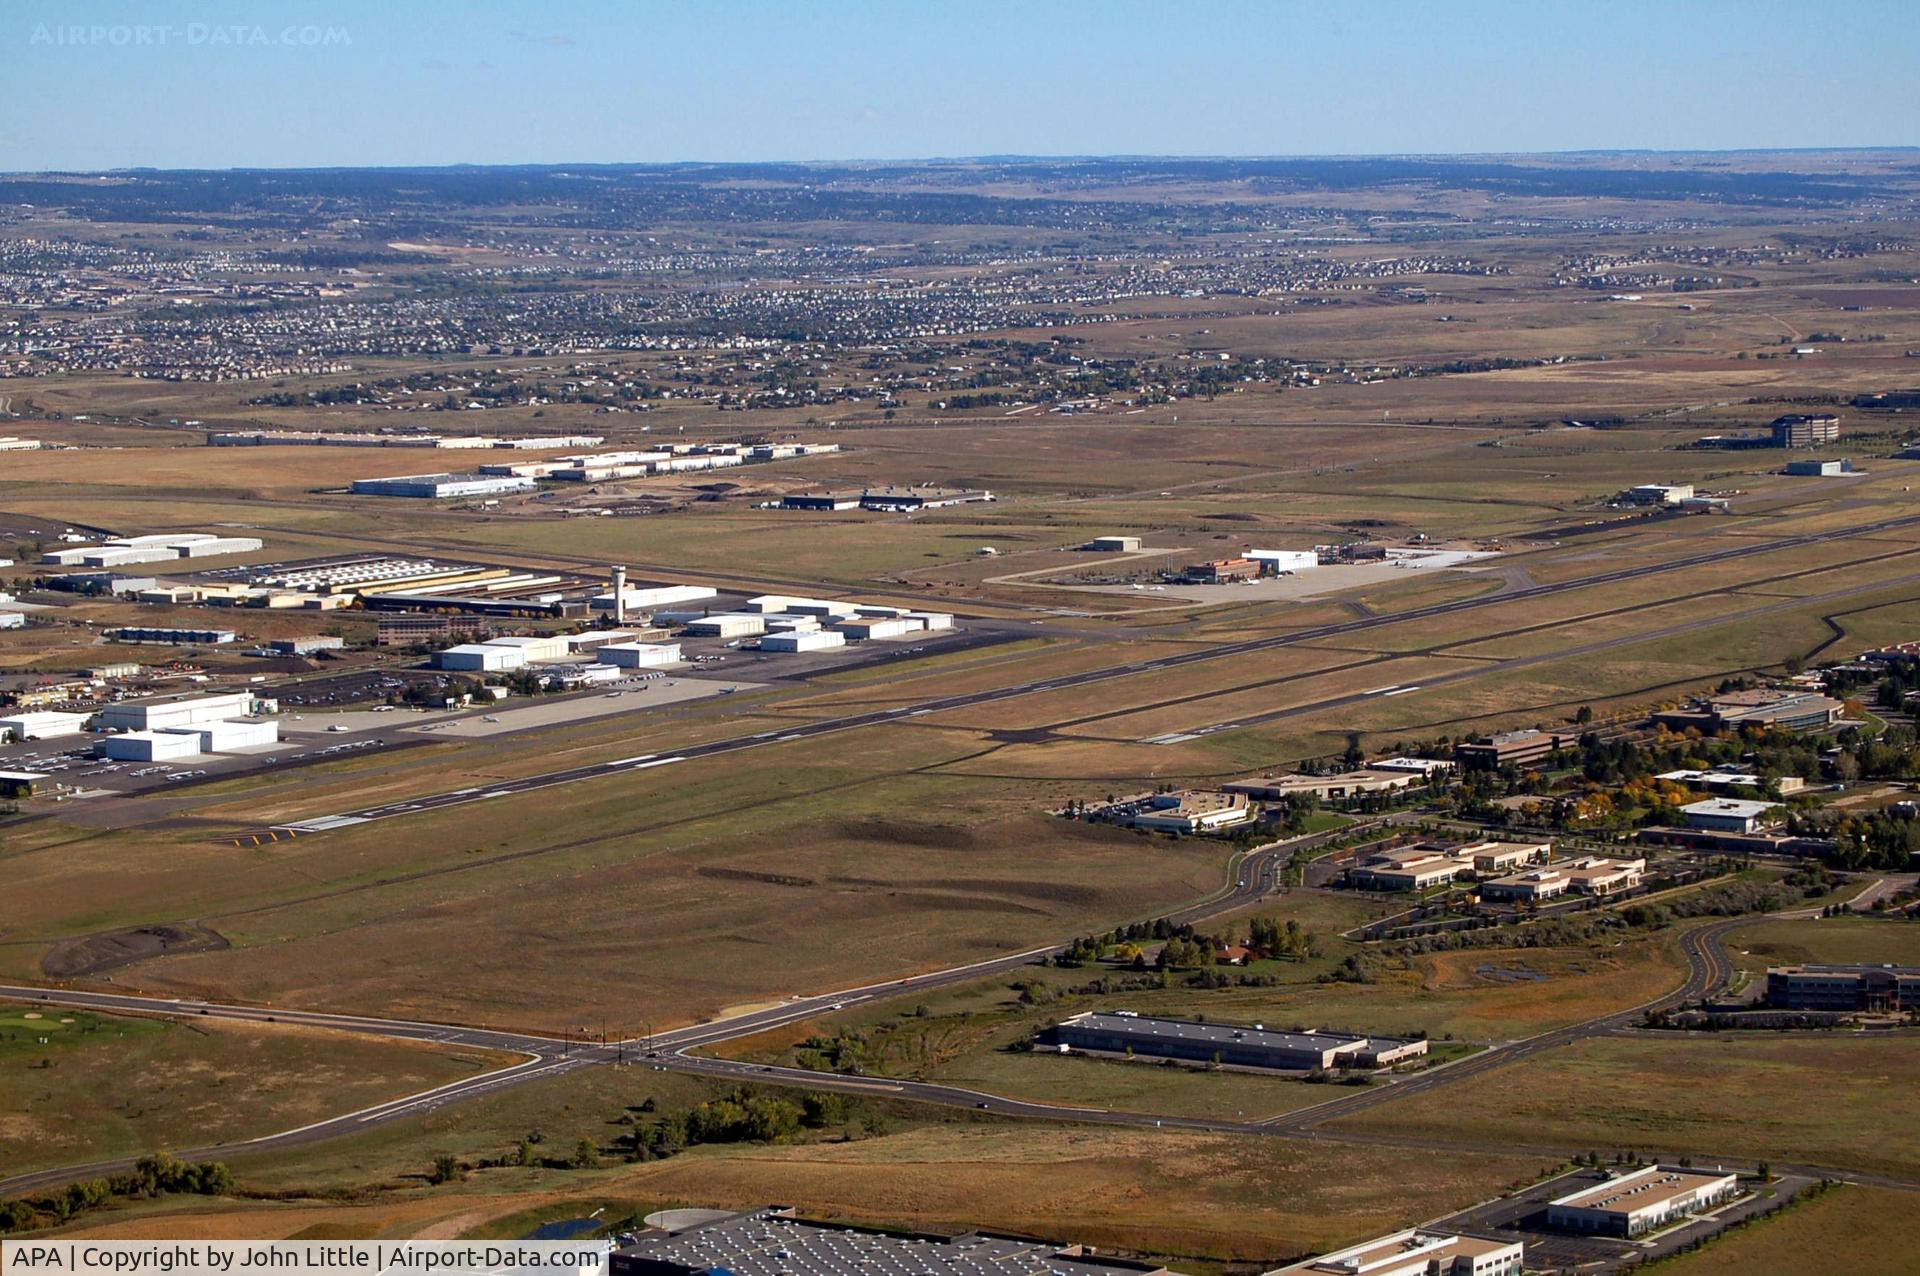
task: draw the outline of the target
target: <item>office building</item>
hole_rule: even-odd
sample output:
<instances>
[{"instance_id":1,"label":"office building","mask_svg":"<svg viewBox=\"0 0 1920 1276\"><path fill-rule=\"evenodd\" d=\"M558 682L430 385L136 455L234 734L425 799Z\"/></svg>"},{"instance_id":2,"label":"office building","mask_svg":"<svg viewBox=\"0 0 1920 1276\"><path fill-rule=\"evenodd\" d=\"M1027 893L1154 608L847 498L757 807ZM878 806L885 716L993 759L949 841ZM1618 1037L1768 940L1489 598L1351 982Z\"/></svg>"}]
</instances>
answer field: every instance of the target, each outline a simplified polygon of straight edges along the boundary
<instances>
[{"instance_id":1,"label":"office building","mask_svg":"<svg viewBox=\"0 0 1920 1276\"><path fill-rule=\"evenodd\" d=\"M1384 1067L1426 1054L1429 1045L1424 1039L1372 1037L1330 1032L1272 1032L1262 1027L1145 1017L1124 1012L1085 1012L1068 1018L1042 1035L1044 1044L1103 1053L1290 1071Z\"/></svg>"},{"instance_id":2,"label":"office building","mask_svg":"<svg viewBox=\"0 0 1920 1276\"><path fill-rule=\"evenodd\" d=\"M1423 784L1426 778L1416 771L1368 768L1325 775L1290 774L1234 780L1222 786L1224 791L1243 794L1258 801L1276 802L1310 796L1325 800L1340 800L1368 793L1409 789Z\"/></svg>"},{"instance_id":3,"label":"office building","mask_svg":"<svg viewBox=\"0 0 1920 1276\"><path fill-rule=\"evenodd\" d=\"M1581 857L1556 866L1567 878L1570 889L1576 893L1592 896L1604 896L1616 894L1637 887L1645 874L1646 860L1600 857Z\"/></svg>"},{"instance_id":4,"label":"office building","mask_svg":"<svg viewBox=\"0 0 1920 1276\"><path fill-rule=\"evenodd\" d=\"M1349 881L1360 889L1398 892L1426 890L1453 882L1473 871L1473 859L1436 846L1419 845L1375 853L1349 871Z\"/></svg>"},{"instance_id":5,"label":"office building","mask_svg":"<svg viewBox=\"0 0 1920 1276\"><path fill-rule=\"evenodd\" d=\"M1520 873L1482 881L1478 887L1482 901L1497 902L1538 903L1568 893L1572 883L1564 871L1553 867L1539 867Z\"/></svg>"},{"instance_id":6,"label":"office building","mask_svg":"<svg viewBox=\"0 0 1920 1276\"><path fill-rule=\"evenodd\" d=\"M1738 1192L1737 1177L1731 1174L1703 1173L1661 1165L1651 1165L1614 1175L1601 1185L1588 1187L1549 1202L1546 1223L1553 1229L1629 1238L1662 1228L1693 1212L1709 1208L1732 1198Z\"/></svg>"},{"instance_id":7,"label":"office building","mask_svg":"<svg viewBox=\"0 0 1920 1276\"><path fill-rule=\"evenodd\" d=\"M1836 442L1840 436L1841 426L1837 416L1826 414L1815 415L1787 414L1776 418L1769 426L1774 447L1787 448L1813 447Z\"/></svg>"},{"instance_id":8,"label":"office building","mask_svg":"<svg viewBox=\"0 0 1920 1276\"><path fill-rule=\"evenodd\" d=\"M1773 1008L1850 1013L1887 1013L1920 1009L1920 967L1888 965L1807 964L1768 968L1767 976L1766 1003Z\"/></svg>"},{"instance_id":9,"label":"office building","mask_svg":"<svg viewBox=\"0 0 1920 1276\"><path fill-rule=\"evenodd\" d=\"M1779 821L1778 806L1772 802L1722 798L1712 798L1680 807L1688 827L1720 832L1751 833Z\"/></svg>"},{"instance_id":10,"label":"office building","mask_svg":"<svg viewBox=\"0 0 1920 1276\"><path fill-rule=\"evenodd\" d=\"M1269 1272L1266 1276L1519 1276L1524 1267L1524 1247L1521 1242L1441 1233L1415 1228L1396 1233Z\"/></svg>"},{"instance_id":11,"label":"office building","mask_svg":"<svg viewBox=\"0 0 1920 1276\"><path fill-rule=\"evenodd\" d=\"M1558 749L1571 747L1578 742L1573 735L1528 728L1494 735L1482 742L1465 742L1455 746L1456 759L1464 766L1493 768L1505 765L1520 765L1545 759Z\"/></svg>"},{"instance_id":12,"label":"office building","mask_svg":"<svg viewBox=\"0 0 1920 1276\"><path fill-rule=\"evenodd\" d=\"M1710 735L1746 727L1775 727L1798 731L1819 731L1838 723L1845 709L1841 701L1813 691L1793 689L1758 688L1696 699L1686 708L1658 712L1652 716L1655 723L1677 733L1691 728Z\"/></svg>"},{"instance_id":13,"label":"office building","mask_svg":"<svg viewBox=\"0 0 1920 1276\"><path fill-rule=\"evenodd\" d=\"M1188 790L1148 795L1116 803L1097 812L1100 818L1122 826L1158 832L1189 834L1210 833L1251 821L1253 812L1245 796L1235 793Z\"/></svg>"}]
</instances>

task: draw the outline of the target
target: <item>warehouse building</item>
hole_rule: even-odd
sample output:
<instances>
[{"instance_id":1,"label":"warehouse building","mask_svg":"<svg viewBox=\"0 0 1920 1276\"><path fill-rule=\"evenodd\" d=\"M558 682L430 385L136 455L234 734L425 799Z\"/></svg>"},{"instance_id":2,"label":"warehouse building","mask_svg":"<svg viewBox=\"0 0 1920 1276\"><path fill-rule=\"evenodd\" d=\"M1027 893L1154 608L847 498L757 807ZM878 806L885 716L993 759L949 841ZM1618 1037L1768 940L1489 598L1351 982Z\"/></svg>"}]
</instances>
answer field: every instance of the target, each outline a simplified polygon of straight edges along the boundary
<instances>
[{"instance_id":1,"label":"warehouse building","mask_svg":"<svg viewBox=\"0 0 1920 1276\"><path fill-rule=\"evenodd\" d=\"M193 645L220 645L234 643L237 639L236 631L221 629L132 626L105 630L105 636L117 642L184 646Z\"/></svg>"},{"instance_id":2,"label":"warehouse building","mask_svg":"<svg viewBox=\"0 0 1920 1276\"><path fill-rule=\"evenodd\" d=\"M1851 459L1814 459L1789 461L1785 467L1785 473L1790 476L1812 476L1833 477L1851 475L1855 472Z\"/></svg>"},{"instance_id":3,"label":"warehouse building","mask_svg":"<svg viewBox=\"0 0 1920 1276\"><path fill-rule=\"evenodd\" d=\"M25 614L17 611L0 611L0 629L9 629L24 628L26 623Z\"/></svg>"},{"instance_id":4,"label":"warehouse building","mask_svg":"<svg viewBox=\"0 0 1920 1276\"><path fill-rule=\"evenodd\" d=\"M280 738L278 723L270 720L218 720L191 725L163 728L162 733L195 736L200 753L221 753L276 744Z\"/></svg>"},{"instance_id":5,"label":"warehouse building","mask_svg":"<svg viewBox=\"0 0 1920 1276\"><path fill-rule=\"evenodd\" d=\"M199 735L193 732L151 731L144 730L103 737L95 746L96 756L117 761L148 762L166 761L196 756L202 752Z\"/></svg>"},{"instance_id":6,"label":"warehouse building","mask_svg":"<svg viewBox=\"0 0 1920 1276\"><path fill-rule=\"evenodd\" d=\"M1675 506L1696 494L1692 484L1642 484L1626 490L1620 498L1624 504L1639 506Z\"/></svg>"},{"instance_id":7,"label":"warehouse building","mask_svg":"<svg viewBox=\"0 0 1920 1276\"><path fill-rule=\"evenodd\" d=\"M899 639L921 630L920 623L901 616L875 616L850 618L835 622L834 627L849 639L861 641Z\"/></svg>"},{"instance_id":8,"label":"warehouse building","mask_svg":"<svg viewBox=\"0 0 1920 1276\"><path fill-rule=\"evenodd\" d=\"M712 587L688 585L656 585L626 588L622 592L622 606L625 611L646 610L702 601L717 598L718 590ZM590 601L591 610L609 612L616 610L613 592L596 594Z\"/></svg>"},{"instance_id":9,"label":"warehouse building","mask_svg":"<svg viewBox=\"0 0 1920 1276\"><path fill-rule=\"evenodd\" d=\"M499 636L485 641L482 645L514 649L520 652L523 664L532 664L562 661L568 658L571 649L564 635Z\"/></svg>"},{"instance_id":10,"label":"warehouse building","mask_svg":"<svg viewBox=\"0 0 1920 1276\"><path fill-rule=\"evenodd\" d=\"M1654 1231L1699 1210L1710 1208L1731 1199L1739 1190L1735 1174L1709 1174L1661 1165L1651 1165L1612 1176L1604 1183L1550 1201L1547 1208L1547 1226L1560 1230L1630 1238Z\"/></svg>"},{"instance_id":11,"label":"warehouse building","mask_svg":"<svg viewBox=\"0 0 1920 1276\"><path fill-rule=\"evenodd\" d=\"M1042 1036L1046 1044L1090 1051L1290 1071L1383 1067L1426 1054L1429 1044L1423 1039L1372 1037L1326 1032L1283 1032L1266 1030L1262 1027L1144 1017L1123 1011L1114 1013L1086 1012L1064 1020Z\"/></svg>"},{"instance_id":12,"label":"warehouse building","mask_svg":"<svg viewBox=\"0 0 1920 1276\"><path fill-rule=\"evenodd\" d=\"M525 655L517 648L496 646L486 643L468 643L451 647L436 653L433 659L434 667L444 670L481 673L504 672L525 667Z\"/></svg>"},{"instance_id":13,"label":"warehouse building","mask_svg":"<svg viewBox=\"0 0 1920 1276\"><path fill-rule=\"evenodd\" d=\"M277 655L304 656L323 651L340 650L345 646L345 638L338 636L310 636L295 638L269 640L267 649Z\"/></svg>"},{"instance_id":14,"label":"warehouse building","mask_svg":"<svg viewBox=\"0 0 1920 1276\"><path fill-rule=\"evenodd\" d=\"M861 498L861 507L870 510L889 512L913 512L921 510L948 507L969 503L990 502L995 499L992 492L983 490L949 489L933 487L883 487L865 490Z\"/></svg>"},{"instance_id":15,"label":"warehouse building","mask_svg":"<svg viewBox=\"0 0 1920 1276\"><path fill-rule=\"evenodd\" d=\"M1124 553L1137 552L1142 549L1142 538L1138 536L1126 535L1097 536L1081 547L1085 551Z\"/></svg>"},{"instance_id":16,"label":"warehouse building","mask_svg":"<svg viewBox=\"0 0 1920 1276\"><path fill-rule=\"evenodd\" d=\"M810 631L793 631L769 634L760 641L760 650L772 653L800 653L827 650L844 647L846 643L846 635L836 630L816 630Z\"/></svg>"},{"instance_id":17,"label":"warehouse building","mask_svg":"<svg viewBox=\"0 0 1920 1276\"><path fill-rule=\"evenodd\" d=\"M10 738L15 741L26 741L61 738L81 734L85 731L89 714L50 711L10 712L0 718L0 739Z\"/></svg>"},{"instance_id":18,"label":"warehouse building","mask_svg":"<svg viewBox=\"0 0 1920 1276\"><path fill-rule=\"evenodd\" d=\"M620 642L601 645L595 653L599 661L623 668L658 668L682 662L681 644L673 642L656 643L648 642Z\"/></svg>"},{"instance_id":19,"label":"warehouse building","mask_svg":"<svg viewBox=\"0 0 1920 1276\"><path fill-rule=\"evenodd\" d=\"M497 475L437 473L353 480L350 490L355 494L432 499L443 499L476 496L494 496L535 490L537 483L532 477L517 475Z\"/></svg>"},{"instance_id":20,"label":"warehouse building","mask_svg":"<svg viewBox=\"0 0 1920 1276\"><path fill-rule=\"evenodd\" d=\"M1255 579L1262 574L1261 565L1246 558L1232 558L1205 562L1187 567L1182 573L1183 580L1192 583L1222 584L1243 582Z\"/></svg>"},{"instance_id":21,"label":"warehouse building","mask_svg":"<svg viewBox=\"0 0 1920 1276\"><path fill-rule=\"evenodd\" d=\"M1266 1276L1519 1276L1526 1261L1522 1242L1445 1234L1416 1228L1396 1233L1269 1272Z\"/></svg>"},{"instance_id":22,"label":"warehouse building","mask_svg":"<svg viewBox=\"0 0 1920 1276\"><path fill-rule=\"evenodd\" d=\"M1275 576L1313 569L1320 565L1317 551L1248 550L1242 557L1259 565L1262 575Z\"/></svg>"},{"instance_id":23,"label":"warehouse building","mask_svg":"<svg viewBox=\"0 0 1920 1276\"><path fill-rule=\"evenodd\" d=\"M258 551L265 543L258 538L219 536L208 533L159 533L107 540L94 545L54 549L42 555L42 563L67 567L108 568L140 563L209 557Z\"/></svg>"},{"instance_id":24,"label":"warehouse building","mask_svg":"<svg viewBox=\"0 0 1920 1276\"><path fill-rule=\"evenodd\" d=\"M910 611L903 617L909 621L917 622L920 629L927 631L944 631L954 629L955 617L950 613Z\"/></svg>"},{"instance_id":25,"label":"warehouse building","mask_svg":"<svg viewBox=\"0 0 1920 1276\"><path fill-rule=\"evenodd\" d=\"M102 730L125 731L157 731L176 726L188 726L225 719L249 716L255 706L255 697L248 690L202 696L125 702L108 706L95 714L95 726Z\"/></svg>"},{"instance_id":26,"label":"warehouse building","mask_svg":"<svg viewBox=\"0 0 1920 1276\"><path fill-rule=\"evenodd\" d=\"M1712 798L1682 806L1681 811L1689 827L1719 832L1752 833L1779 821L1778 806L1771 802L1724 798Z\"/></svg>"},{"instance_id":27,"label":"warehouse building","mask_svg":"<svg viewBox=\"0 0 1920 1276\"><path fill-rule=\"evenodd\" d=\"M688 621L684 628L688 636L726 639L730 640L761 635L766 632L766 616L753 613L718 613Z\"/></svg>"},{"instance_id":28,"label":"warehouse building","mask_svg":"<svg viewBox=\"0 0 1920 1276\"><path fill-rule=\"evenodd\" d=\"M1766 996L1768 1006L1781 1009L1825 1011L1848 1013L1887 1013L1920 1009L1920 967L1888 965L1808 964L1768 968Z\"/></svg>"},{"instance_id":29,"label":"warehouse building","mask_svg":"<svg viewBox=\"0 0 1920 1276\"><path fill-rule=\"evenodd\" d=\"M787 509L823 511L838 511L861 508L864 493L857 491L818 491L812 492L786 494L781 501L781 507Z\"/></svg>"},{"instance_id":30,"label":"warehouse building","mask_svg":"<svg viewBox=\"0 0 1920 1276\"><path fill-rule=\"evenodd\" d=\"M666 1235L647 1235L610 1253L608 1276L708 1276L722 1272L742 1276L845 1276L855 1272L876 1276L924 1276L936 1272L959 1276L1176 1276L1163 1267L1135 1261L1102 1261L1080 1246L975 1232L952 1236L873 1231L800 1219L787 1207L771 1207L742 1214L700 1210L674 1211L665 1218Z\"/></svg>"}]
</instances>

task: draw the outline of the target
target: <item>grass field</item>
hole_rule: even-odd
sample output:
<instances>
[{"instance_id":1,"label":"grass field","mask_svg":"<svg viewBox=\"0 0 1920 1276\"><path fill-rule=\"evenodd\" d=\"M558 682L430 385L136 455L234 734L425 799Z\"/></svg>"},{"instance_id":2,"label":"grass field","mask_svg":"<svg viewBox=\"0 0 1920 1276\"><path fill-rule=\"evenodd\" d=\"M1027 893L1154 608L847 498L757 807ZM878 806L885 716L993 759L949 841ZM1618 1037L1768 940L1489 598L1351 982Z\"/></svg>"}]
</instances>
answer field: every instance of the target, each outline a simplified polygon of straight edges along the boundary
<instances>
[{"instance_id":1,"label":"grass field","mask_svg":"<svg viewBox=\"0 0 1920 1276\"><path fill-rule=\"evenodd\" d=\"M1475 1082L1473 1139L1477 1142L1690 1155L1697 1160L1717 1155L1788 1161L1912 1176L1920 1173L1920 1057L1909 1036L1868 1039L1846 1035L1783 1036L1735 1033L1720 1035L1651 1034L1588 1041L1501 1069ZM1430 1138L1461 1128L1457 1095L1415 1098L1335 1122L1334 1127Z\"/></svg>"},{"instance_id":2,"label":"grass field","mask_svg":"<svg viewBox=\"0 0 1920 1276\"><path fill-rule=\"evenodd\" d=\"M1846 964L1858 963L1920 965L1920 926L1870 917L1836 917L1832 918L1757 922L1728 935L1727 949L1742 968L1762 974L1768 966L1818 962Z\"/></svg>"},{"instance_id":3,"label":"grass field","mask_svg":"<svg viewBox=\"0 0 1920 1276\"><path fill-rule=\"evenodd\" d=\"M1847 1186L1794 1206L1777 1216L1724 1235L1702 1250L1648 1268L1659 1276L1747 1276L1752 1272L1771 1276L1828 1276L1840 1260L1849 1276L1906 1276L1914 1269L1908 1222L1914 1203L1912 1193L1883 1188Z\"/></svg>"},{"instance_id":4,"label":"grass field","mask_svg":"<svg viewBox=\"0 0 1920 1276\"><path fill-rule=\"evenodd\" d=\"M449 1082L513 1062L506 1056L276 1026L242 1025L213 1020L190 1023L0 1006L0 1163L9 1173L220 1141L239 1141Z\"/></svg>"}]
</instances>

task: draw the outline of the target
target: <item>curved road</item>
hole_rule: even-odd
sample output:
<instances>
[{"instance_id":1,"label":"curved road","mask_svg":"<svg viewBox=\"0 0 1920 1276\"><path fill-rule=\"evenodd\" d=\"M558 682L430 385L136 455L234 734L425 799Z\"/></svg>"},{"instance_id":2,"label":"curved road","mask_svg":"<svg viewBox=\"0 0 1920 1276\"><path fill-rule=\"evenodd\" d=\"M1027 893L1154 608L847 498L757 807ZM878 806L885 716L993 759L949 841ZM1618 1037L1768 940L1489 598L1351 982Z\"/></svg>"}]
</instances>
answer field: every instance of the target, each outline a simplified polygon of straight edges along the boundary
<instances>
[{"instance_id":1,"label":"curved road","mask_svg":"<svg viewBox=\"0 0 1920 1276\"><path fill-rule=\"evenodd\" d=\"M586 1067L629 1062L740 1083L784 1085L969 1108L1007 1117L1257 1135L1299 1135L1334 1119L1463 1080L1570 1043L1610 1033L1636 1021L1643 1013L1699 999L1725 982L1732 969L1720 942L1728 932L1755 920L1739 916L1702 925L1681 936L1690 971L1681 987L1646 1004L1486 1050L1395 1082L1358 1090L1264 1121L1226 1121L1027 1101L938 1083L881 1077L864 1077L742 1062L688 1053L865 1002L900 997L1012 971L1062 950L1054 946L834 993L793 998L782 1004L653 1036L605 1043L449 1024L0 984L2 999L100 1011L277 1023L521 1054L516 1064L298 1128L253 1139L179 1150L184 1159L206 1159L240 1151L288 1148L330 1139L489 1094L500 1089ZM1256 849L1241 861L1234 886L1169 918L1192 923L1243 906L1267 895L1292 852L1325 839L1320 835ZM131 1158L37 1171L0 1180L0 1195L14 1195L126 1170ZM1774 916L1811 916L1811 910Z\"/></svg>"}]
</instances>

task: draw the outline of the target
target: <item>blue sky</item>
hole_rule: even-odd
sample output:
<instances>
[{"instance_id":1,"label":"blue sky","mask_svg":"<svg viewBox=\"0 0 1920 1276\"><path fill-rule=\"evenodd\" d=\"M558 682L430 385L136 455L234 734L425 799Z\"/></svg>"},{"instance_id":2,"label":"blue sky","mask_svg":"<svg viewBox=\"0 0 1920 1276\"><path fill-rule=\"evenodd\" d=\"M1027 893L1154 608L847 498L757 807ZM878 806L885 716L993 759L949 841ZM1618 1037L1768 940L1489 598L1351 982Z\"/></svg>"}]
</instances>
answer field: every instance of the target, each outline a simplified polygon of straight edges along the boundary
<instances>
[{"instance_id":1,"label":"blue sky","mask_svg":"<svg viewBox=\"0 0 1920 1276\"><path fill-rule=\"evenodd\" d=\"M1277 155L1920 145L1920 28L1910 0L1575 2L1500 0L1328 3L906 0L556 0L552 3L335 0L331 3L12 0L0 9L0 170L544 162L896 158L998 154Z\"/></svg>"}]
</instances>

